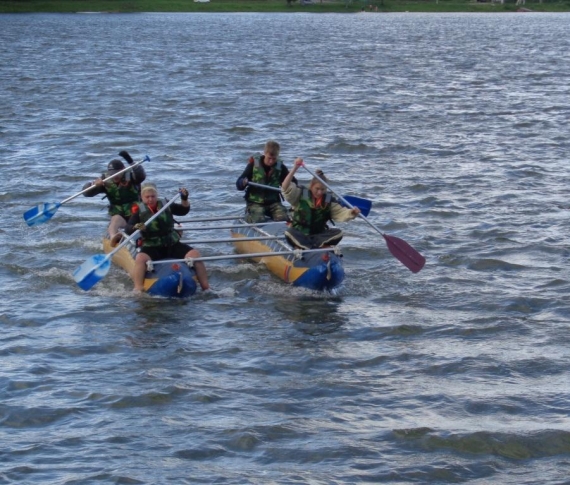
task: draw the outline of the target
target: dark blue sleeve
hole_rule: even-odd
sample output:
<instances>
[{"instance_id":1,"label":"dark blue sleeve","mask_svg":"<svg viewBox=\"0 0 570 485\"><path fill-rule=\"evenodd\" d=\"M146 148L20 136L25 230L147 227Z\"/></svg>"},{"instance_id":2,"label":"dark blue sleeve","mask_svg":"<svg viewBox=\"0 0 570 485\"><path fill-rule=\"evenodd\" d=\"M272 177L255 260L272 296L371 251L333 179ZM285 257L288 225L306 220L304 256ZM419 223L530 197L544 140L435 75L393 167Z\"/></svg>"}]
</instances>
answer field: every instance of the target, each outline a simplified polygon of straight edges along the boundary
<instances>
[{"instance_id":1,"label":"dark blue sleeve","mask_svg":"<svg viewBox=\"0 0 570 485\"><path fill-rule=\"evenodd\" d=\"M253 164L252 162L248 163L248 164L243 172L236 182L236 188L241 191L245 190L246 188L247 187L243 187L243 181L246 177L249 180L251 180L253 175Z\"/></svg>"},{"instance_id":2,"label":"dark blue sleeve","mask_svg":"<svg viewBox=\"0 0 570 485\"><path fill-rule=\"evenodd\" d=\"M93 197L97 195L102 193L106 194L105 186L96 186L91 183L93 182L88 182L83 186L83 190L88 189L86 188L93 187L82 194L86 197Z\"/></svg>"},{"instance_id":3,"label":"dark blue sleeve","mask_svg":"<svg viewBox=\"0 0 570 485\"><path fill-rule=\"evenodd\" d=\"M140 185L146 178L146 173L143 166L142 165L138 165L132 169L133 174L133 178L136 184Z\"/></svg>"}]
</instances>

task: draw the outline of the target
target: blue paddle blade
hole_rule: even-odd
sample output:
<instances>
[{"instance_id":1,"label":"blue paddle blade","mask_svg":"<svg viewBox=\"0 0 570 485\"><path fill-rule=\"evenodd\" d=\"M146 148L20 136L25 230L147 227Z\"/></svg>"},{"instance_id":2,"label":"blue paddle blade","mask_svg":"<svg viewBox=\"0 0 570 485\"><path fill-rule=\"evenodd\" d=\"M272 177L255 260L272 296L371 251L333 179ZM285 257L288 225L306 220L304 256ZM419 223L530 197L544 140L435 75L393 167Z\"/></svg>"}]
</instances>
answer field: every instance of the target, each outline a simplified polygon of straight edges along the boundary
<instances>
[{"instance_id":1,"label":"blue paddle blade","mask_svg":"<svg viewBox=\"0 0 570 485\"><path fill-rule=\"evenodd\" d=\"M32 208L25 212L23 216L29 227L34 226L42 224L50 220L61 205L60 203L42 203Z\"/></svg>"},{"instance_id":2,"label":"blue paddle blade","mask_svg":"<svg viewBox=\"0 0 570 485\"><path fill-rule=\"evenodd\" d=\"M360 210L362 215L367 216L370 212L372 203L370 200L353 196L344 195L343 198L354 207L358 207ZM346 206L341 200L341 205Z\"/></svg>"},{"instance_id":3,"label":"blue paddle blade","mask_svg":"<svg viewBox=\"0 0 570 485\"><path fill-rule=\"evenodd\" d=\"M79 287L86 291L90 289L102 279L106 276L110 268L110 259L107 255L101 254L93 256L86 261L74 271L73 276Z\"/></svg>"}]
</instances>

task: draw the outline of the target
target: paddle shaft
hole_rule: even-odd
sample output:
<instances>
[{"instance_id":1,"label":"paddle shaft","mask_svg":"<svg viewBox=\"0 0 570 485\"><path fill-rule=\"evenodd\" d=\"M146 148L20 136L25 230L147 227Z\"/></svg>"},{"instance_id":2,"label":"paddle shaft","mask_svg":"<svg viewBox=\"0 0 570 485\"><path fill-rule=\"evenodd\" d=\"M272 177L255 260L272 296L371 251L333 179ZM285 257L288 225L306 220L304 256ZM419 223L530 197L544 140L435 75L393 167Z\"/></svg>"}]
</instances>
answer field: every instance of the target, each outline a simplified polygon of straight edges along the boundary
<instances>
[{"instance_id":1,"label":"paddle shaft","mask_svg":"<svg viewBox=\"0 0 570 485\"><path fill-rule=\"evenodd\" d=\"M275 187L262 184L259 184L254 182L248 181L248 186L251 186L274 191L281 192L281 190L279 187Z\"/></svg>"},{"instance_id":2,"label":"paddle shaft","mask_svg":"<svg viewBox=\"0 0 570 485\"><path fill-rule=\"evenodd\" d=\"M144 159L140 160L140 161L126 167L120 171L111 176L110 176L102 180L103 184L104 183L120 175L147 161L151 161L147 154ZM67 198L60 202L60 206L83 194L93 189L93 185L90 186L80 192Z\"/></svg>"}]
</instances>

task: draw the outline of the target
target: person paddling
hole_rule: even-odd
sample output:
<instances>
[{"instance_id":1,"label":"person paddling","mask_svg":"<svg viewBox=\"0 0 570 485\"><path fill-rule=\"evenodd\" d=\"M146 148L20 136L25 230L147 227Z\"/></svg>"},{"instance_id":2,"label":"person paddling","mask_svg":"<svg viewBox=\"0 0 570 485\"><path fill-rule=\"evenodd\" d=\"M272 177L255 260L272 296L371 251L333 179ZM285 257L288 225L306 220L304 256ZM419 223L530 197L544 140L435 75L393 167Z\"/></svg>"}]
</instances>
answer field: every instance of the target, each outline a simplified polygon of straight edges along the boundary
<instances>
[{"instance_id":1,"label":"person paddling","mask_svg":"<svg viewBox=\"0 0 570 485\"><path fill-rule=\"evenodd\" d=\"M140 164L104 183L103 179L107 178L125 169L124 163L118 159L114 159L108 164L106 172L92 182L87 182L82 189L92 188L83 194L87 197L93 197L99 194L104 194L109 202L108 212L111 217L108 227L108 231L109 237L114 244L118 243L121 237L120 230L125 228L127 221L131 215L131 208L133 204L140 201L140 186L146 177L145 169ZM134 161L127 151L123 150L118 154L127 161L129 165L133 165Z\"/></svg>"},{"instance_id":2,"label":"person paddling","mask_svg":"<svg viewBox=\"0 0 570 485\"><path fill-rule=\"evenodd\" d=\"M301 158L297 158L292 169L282 184L282 191L286 201L292 205L293 211L292 226L285 231L285 237L292 246L304 249L320 248L326 246L333 246L339 243L343 236L343 232L337 228L328 228L327 221L342 222L353 220L360 212L359 207L347 208L341 206L331 194L327 192L325 185L316 177L312 179L308 188L296 185L293 181L294 173L305 164ZM322 171L317 171L317 176L326 181Z\"/></svg>"},{"instance_id":3,"label":"person paddling","mask_svg":"<svg viewBox=\"0 0 570 485\"><path fill-rule=\"evenodd\" d=\"M167 201L158 199L158 191L155 184L146 183L142 185L141 193L142 201L133 205L132 214L124 231L129 235L138 230L142 232L142 241L135 259L135 266L133 278L135 292L142 292L144 288L144 282L146 271L146 265L148 261L170 258L178 259L199 258L200 253L188 245L180 242L180 235L175 229L175 222L173 216L184 216L190 211L189 195L186 188L180 188L181 204L173 203L161 214L147 226L145 224L153 215L163 208ZM195 261L194 267L199 284L203 290L210 290L205 266L203 262Z\"/></svg>"},{"instance_id":4,"label":"person paddling","mask_svg":"<svg viewBox=\"0 0 570 485\"><path fill-rule=\"evenodd\" d=\"M279 187L290 172L279 156L280 144L271 140L266 142L263 155L259 155L250 157L247 166L236 182L237 190L245 190L246 208L246 221L250 223L265 222L267 216L275 221L288 221L287 208L282 204L281 194L277 191L256 186L248 186L248 182L279 188Z\"/></svg>"}]
</instances>

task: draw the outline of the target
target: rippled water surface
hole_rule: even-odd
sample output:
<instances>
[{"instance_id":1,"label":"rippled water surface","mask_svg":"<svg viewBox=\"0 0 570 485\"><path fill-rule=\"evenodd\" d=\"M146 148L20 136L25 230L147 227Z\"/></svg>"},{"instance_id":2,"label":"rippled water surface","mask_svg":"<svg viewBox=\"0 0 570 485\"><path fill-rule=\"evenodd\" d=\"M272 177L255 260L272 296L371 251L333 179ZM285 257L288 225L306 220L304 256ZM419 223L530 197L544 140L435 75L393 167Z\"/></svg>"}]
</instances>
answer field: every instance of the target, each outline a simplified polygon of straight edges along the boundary
<instances>
[{"instance_id":1,"label":"rippled water surface","mask_svg":"<svg viewBox=\"0 0 570 485\"><path fill-rule=\"evenodd\" d=\"M569 225L570 16L566 14L364 14L348 15L258 14L0 15L0 148L2 219L0 226L0 328L0 483L29 484L139 483L316 484L379 483L570 484ZM322 168L339 191L373 200L370 219L381 231L404 239L428 258L425 268L414 276L389 253L381 236L361 221L342 225L346 284L335 296L290 288L257 265L233 260L212 262L207 267L217 297L198 295L183 302L132 296L130 279L116 267L89 293L77 288L70 273L100 249L106 222L105 201L79 197L63 205L49 223L28 229L21 214L41 202L60 201L80 191L123 148L139 159L148 154L147 174L168 197L182 184L190 190L193 216L234 216L244 207L234 183L250 155L261 150L266 139L278 139L287 165L301 155L310 168ZM198 248L206 255L231 254L229 244L204 243ZM228 230L216 230L208 237L228 237Z\"/></svg>"}]
</instances>

